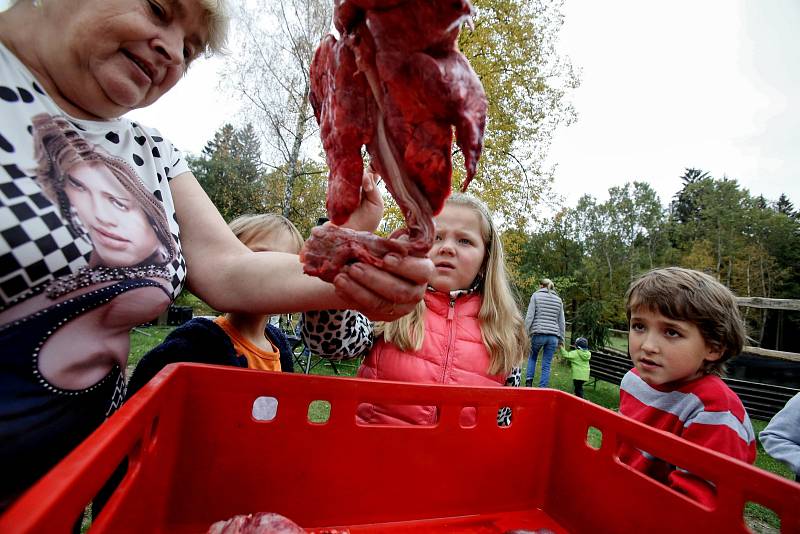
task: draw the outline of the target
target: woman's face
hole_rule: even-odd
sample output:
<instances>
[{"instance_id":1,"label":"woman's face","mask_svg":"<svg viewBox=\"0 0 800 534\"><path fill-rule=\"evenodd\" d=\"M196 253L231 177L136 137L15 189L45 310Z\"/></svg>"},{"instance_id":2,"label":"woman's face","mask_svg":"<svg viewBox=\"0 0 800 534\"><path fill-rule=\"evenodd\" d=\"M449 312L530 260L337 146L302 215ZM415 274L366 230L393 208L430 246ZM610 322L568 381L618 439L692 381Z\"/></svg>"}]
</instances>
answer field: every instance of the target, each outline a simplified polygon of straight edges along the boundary
<instances>
[{"instance_id":1,"label":"woman's face","mask_svg":"<svg viewBox=\"0 0 800 534\"><path fill-rule=\"evenodd\" d=\"M55 86L56 94L91 117L111 118L120 116L130 110L150 105L174 86L183 74L188 63L202 51L207 38L205 12L197 0L63 0L44 4L51 22L57 20L59 31L42 35L46 49L42 59L48 77Z\"/></svg>"},{"instance_id":2,"label":"woman's face","mask_svg":"<svg viewBox=\"0 0 800 534\"><path fill-rule=\"evenodd\" d=\"M483 263L486 249L481 232L482 219L479 213L467 207L447 204L435 219L435 239L430 255L436 269L430 285L437 290L444 292L469 288L476 277Z\"/></svg>"},{"instance_id":3,"label":"woman's face","mask_svg":"<svg viewBox=\"0 0 800 534\"><path fill-rule=\"evenodd\" d=\"M81 222L86 229L94 247L93 261L109 267L120 267L137 265L153 255L160 246L160 242L137 199L125 189L107 167L101 163L81 163L72 168L65 179L64 189Z\"/></svg>"}]
</instances>

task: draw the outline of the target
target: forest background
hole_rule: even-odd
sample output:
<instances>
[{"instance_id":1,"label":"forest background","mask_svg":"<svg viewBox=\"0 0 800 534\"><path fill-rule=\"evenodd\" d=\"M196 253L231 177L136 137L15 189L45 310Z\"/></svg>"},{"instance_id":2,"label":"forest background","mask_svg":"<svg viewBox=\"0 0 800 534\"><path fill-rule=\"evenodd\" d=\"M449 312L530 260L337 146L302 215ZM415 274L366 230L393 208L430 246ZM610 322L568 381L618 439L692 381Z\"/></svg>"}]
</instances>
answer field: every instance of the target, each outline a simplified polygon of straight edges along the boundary
<instances>
[{"instance_id":1,"label":"forest background","mask_svg":"<svg viewBox=\"0 0 800 534\"><path fill-rule=\"evenodd\" d=\"M553 279L576 331L588 332L594 344L601 344L609 328L626 328L623 297L630 280L643 271L657 266L678 265L709 272L742 297L800 298L800 213L785 193L773 200L751 194L733 178L713 175L701 169L687 168L681 177L681 187L671 198L660 198L649 182L634 181L608 189L607 201L586 194L571 206L559 206L552 192L553 169L545 163L555 129L577 120L569 96L581 81L569 59L560 55L555 45L563 20L561 0L475 0L474 30L461 32L459 44L483 83L490 105L484 152L470 192L487 202L501 226L512 278L522 311L542 276ZM331 5L323 0L252 1L236 3L240 31L235 34L225 66L224 88L246 104L241 120L220 127L199 156L189 159L193 172L227 221L244 213L273 212L288 216L305 236L325 211L327 170L312 109L308 103L310 62L320 38L330 31ZM766 310L745 309L752 345L798 351L800 318L787 313L783 339L777 341L775 321ZM393 201L386 195L387 211L380 231L386 233L403 224ZM460 154L454 151L454 189L463 179Z\"/></svg>"}]
</instances>

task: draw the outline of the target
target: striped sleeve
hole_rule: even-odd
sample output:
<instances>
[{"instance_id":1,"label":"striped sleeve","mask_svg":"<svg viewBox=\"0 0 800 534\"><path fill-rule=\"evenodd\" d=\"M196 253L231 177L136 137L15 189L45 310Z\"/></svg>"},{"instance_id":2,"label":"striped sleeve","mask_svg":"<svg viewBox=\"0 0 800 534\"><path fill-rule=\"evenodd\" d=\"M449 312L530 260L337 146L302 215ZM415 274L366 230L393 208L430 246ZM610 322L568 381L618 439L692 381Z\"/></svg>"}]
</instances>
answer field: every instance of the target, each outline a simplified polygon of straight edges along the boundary
<instances>
[{"instance_id":1,"label":"striped sleeve","mask_svg":"<svg viewBox=\"0 0 800 534\"><path fill-rule=\"evenodd\" d=\"M698 445L717 451L748 463L753 463L756 455L755 435L749 418L739 398L717 376L707 376L677 389L666 391L654 388L642 380L635 371L629 371L622 381L620 412L656 428L670 432ZM667 484L674 489L706 505L713 504L715 489L712 483L694 475L679 466L670 466L662 460L628 446L622 448L621 460L635 467L652 473L668 467Z\"/></svg>"}]
</instances>

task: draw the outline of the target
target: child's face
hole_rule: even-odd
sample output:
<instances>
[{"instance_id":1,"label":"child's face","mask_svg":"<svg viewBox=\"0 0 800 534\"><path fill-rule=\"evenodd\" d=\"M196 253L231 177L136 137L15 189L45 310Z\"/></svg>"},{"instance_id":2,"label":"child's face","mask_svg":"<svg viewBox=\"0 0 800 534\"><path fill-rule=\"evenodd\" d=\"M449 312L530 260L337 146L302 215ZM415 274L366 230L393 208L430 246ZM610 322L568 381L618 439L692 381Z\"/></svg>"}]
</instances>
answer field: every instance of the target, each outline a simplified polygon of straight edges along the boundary
<instances>
[{"instance_id":1,"label":"child's face","mask_svg":"<svg viewBox=\"0 0 800 534\"><path fill-rule=\"evenodd\" d=\"M268 251L277 252L282 252L296 254L299 252L296 242L288 231L272 230L274 231L261 232L250 238L245 244L254 252L264 252Z\"/></svg>"},{"instance_id":2,"label":"child's face","mask_svg":"<svg viewBox=\"0 0 800 534\"><path fill-rule=\"evenodd\" d=\"M430 285L437 290L444 292L469 288L479 271L483 262L486 249L481 233L481 215L468 207L447 204L435 219L435 240L429 255L436 269Z\"/></svg>"},{"instance_id":3,"label":"child's face","mask_svg":"<svg viewBox=\"0 0 800 534\"><path fill-rule=\"evenodd\" d=\"M720 358L721 354L706 342L697 326L693 322L675 320L666 317L657 311L642 308L632 311L629 332L629 348L632 360L642 379L650 385L658 385L687 382L703 375L703 364L707 361L714 361Z\"/></svg>"}]
</instances>

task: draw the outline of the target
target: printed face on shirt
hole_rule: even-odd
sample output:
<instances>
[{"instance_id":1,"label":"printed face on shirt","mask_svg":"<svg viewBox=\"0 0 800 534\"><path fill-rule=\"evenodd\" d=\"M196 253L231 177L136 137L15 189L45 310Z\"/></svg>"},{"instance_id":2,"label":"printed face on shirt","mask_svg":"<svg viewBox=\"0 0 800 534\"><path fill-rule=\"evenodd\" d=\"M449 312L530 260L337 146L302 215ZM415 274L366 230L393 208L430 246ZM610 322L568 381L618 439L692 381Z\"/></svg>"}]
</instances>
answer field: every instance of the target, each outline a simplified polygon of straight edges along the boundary
<instances>
[{"instance_id":1,"label":"printed face on shirt","mask_svg":"<svg viewBox=\"0 0 800 534\"><path fill-rule=\"evenodd\" d=\"M111 267L120 267L138 265L153 255L160 246L159 240L138 201L131 193L126 190L110 170L100 162L77 164L68 171L64 184L64 189L81 222L88 233L94 248L92 262Z\"/></svg>"},{"instance_id":2,"label":"printed face on shirt","mask_svg":"<svg viewBox=\"0 0 800 534\"><path fill-rule=\"evenodd\" d=\"M635 310L631 313L629 332L629 351L635 367L644 381L651 385L659 385L688 382L703 375L703 364L707 361L717 361L722 354L707 344L698 327L694 323L671 319L654 310L642 308Z\"/></svg>"},{"instance_id":3,"label":"printed face on shirt","mask_svg":"<svg viewBox=\"0 0 800 534\"><path fill-rule=\"evenodd\" d=\"M89 115L106 118L117 117L132 109L146 106L156 101L179 81L189 62L202 52L208 35L205 10L198 0L87 0L80 2L62 2L49 4L50 18L63 20L63 29L45 41L46 50L43 54L46 69L58 91L68 102Z\"/></svg>"},{"instance_id":4,"label":"printed face on shirt","mask_svg":"<svg viewBox=\"0 0 800 534\"><path fill-rule=\"evenodd\" d=\"M430 285L438 291L446 292L469 288L475 279L483 263L486 251L486 247L481 232L481 215L469 207L445 204L444 208L435 219L435 240L429 255L436 269Z\"/></svg>"}]
</instances>

